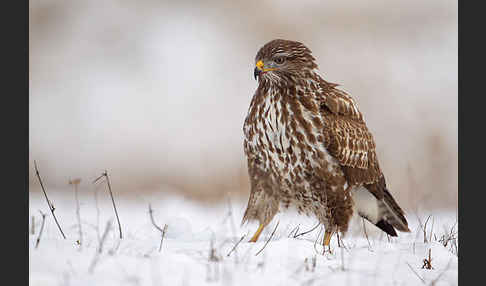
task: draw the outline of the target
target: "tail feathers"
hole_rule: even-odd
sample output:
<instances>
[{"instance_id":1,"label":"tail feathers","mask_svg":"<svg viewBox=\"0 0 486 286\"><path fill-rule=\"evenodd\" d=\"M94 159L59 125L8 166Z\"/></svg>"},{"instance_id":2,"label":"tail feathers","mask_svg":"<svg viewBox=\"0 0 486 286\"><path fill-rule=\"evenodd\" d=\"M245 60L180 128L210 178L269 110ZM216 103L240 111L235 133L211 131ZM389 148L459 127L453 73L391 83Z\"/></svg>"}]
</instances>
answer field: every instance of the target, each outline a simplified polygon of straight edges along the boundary
<instances>
[{"instance_id":1,"label":"tail feathers","mask_svg":"<svg viewBox=\"0 0 486 286\"><path fill-rule=\"evenodd\" d=\"M385 232L389 235L395 237L397 237L398 236L394 228L391 224L386 221L382 219L378 223L374 224L379 228Z\"/></svg>"},{"instance_id":2,"label":"tail feathers","mask_svg":"<svg viewBox=\"0 0 486 286\"><path fill-rule=\"evenodd\" d=\"M396 230L404 232L410 232L407 221L403 212L387 189L383 189L383 197L379 199L375 196L366 188L357 188L353 194L353 198L356 210L359 215L375 225L390 236L397 236Z\"/></svg>"},{"instance_id":3,"label":"tail feathers","mask_svg":"<svg viewBox=\"0 0 486 286\"><path fill-rule=\"evenodd\" d=\"M400 231L405 232L410 232L410 229L408 227L408 223L404 215L404 213L387 189L384 189L384 196L383 200L379 203L380 212L382 215L382 220L387 224ZM388 233L388 232L381 227L376 225L383 230Z\"/></svg>"}]
</instances>

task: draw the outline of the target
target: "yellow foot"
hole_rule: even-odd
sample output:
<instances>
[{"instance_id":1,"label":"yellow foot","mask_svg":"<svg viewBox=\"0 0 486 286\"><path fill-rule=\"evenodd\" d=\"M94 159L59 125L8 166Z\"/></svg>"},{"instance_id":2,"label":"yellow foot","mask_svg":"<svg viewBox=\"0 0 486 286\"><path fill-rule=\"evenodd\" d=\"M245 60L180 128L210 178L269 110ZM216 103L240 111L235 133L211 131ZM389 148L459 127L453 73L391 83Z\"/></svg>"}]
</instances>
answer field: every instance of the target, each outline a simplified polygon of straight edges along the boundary
<instances>
[{"instance_id":1,"label":"yellow foot","mask_svg":"<svg viewBox=\"0 0 486 286\"><path fill-rule=\"evenodd\" d=\"M257 230L249 242L256 242L258 240L259 236L261 233L264 227L263 224L260 224Z\"/></svg>"},{"instance_id":2,"label":"yellow foot","mask_svg":"<svg viewBox=\"0 0 486 286\"><path fill-rule=\"evenodd\" d=\"M326 230L325 233L323 243L323 251L324 253L326 249L326 245L328 248L329 253L332 253L330 247L330 243L332 235L332 232Z\"/></svg>"}]
</instances>

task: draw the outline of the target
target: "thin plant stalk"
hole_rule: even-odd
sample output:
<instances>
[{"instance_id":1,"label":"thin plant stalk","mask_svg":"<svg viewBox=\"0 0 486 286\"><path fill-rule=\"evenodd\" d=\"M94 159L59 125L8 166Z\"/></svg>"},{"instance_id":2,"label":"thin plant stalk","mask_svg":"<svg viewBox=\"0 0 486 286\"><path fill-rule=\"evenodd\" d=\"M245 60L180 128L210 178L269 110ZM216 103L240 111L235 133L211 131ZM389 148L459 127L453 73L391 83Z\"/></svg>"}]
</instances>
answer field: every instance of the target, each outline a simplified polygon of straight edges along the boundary
<instances>
[{"instance_id":1,"label":"thin plant stalk","mask_svg":"<svg viewBox=\"0 0 486 286\"><path fill-rule=\"evenodd\" d=\"M116 206L113 195L110 182L107 171L105 169L105 172L92 183L95 183L100 179L105 176L108 187L114 210L116 217L118 225L119 231L119 236L121 240L123 238L121 225L116 207Z\"/></svg>"},{"instance_id":2,"label":"thin plant stalk","mask_svg":"<svg viewBox=\"0 0 486 286\"><path fill-rule=\"evenodd\" d=\"M34 159L34 163L36 175L39 181L43 192L47 202L50 210L58 228L60 232L64 239L66 239L66 237L63 232L59 223L54 213L55 209L55 208L51 201L49 200L40 176L37 166L36 162Z\"/></svg>"}]
</instances>

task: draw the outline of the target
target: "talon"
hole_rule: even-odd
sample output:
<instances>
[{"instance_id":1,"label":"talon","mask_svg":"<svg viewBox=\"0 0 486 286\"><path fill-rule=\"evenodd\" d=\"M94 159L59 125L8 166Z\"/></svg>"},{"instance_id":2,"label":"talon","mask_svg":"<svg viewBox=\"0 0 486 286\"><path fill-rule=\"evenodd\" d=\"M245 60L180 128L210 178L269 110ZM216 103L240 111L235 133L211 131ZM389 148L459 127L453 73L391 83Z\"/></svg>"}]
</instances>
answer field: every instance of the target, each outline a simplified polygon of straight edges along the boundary
<instances>
[{"instance_id":1,"label":"talon","mask_svg":"<svg viewBox=\"0 0 486 286\"><path fill-rule=\"evenodd\" d=\"M256 242L258 240L259 236L261 233L264 227L263 224L260 224L257 230L253 236L250 240L249 242Z\"/></svg>"}]
</instances>

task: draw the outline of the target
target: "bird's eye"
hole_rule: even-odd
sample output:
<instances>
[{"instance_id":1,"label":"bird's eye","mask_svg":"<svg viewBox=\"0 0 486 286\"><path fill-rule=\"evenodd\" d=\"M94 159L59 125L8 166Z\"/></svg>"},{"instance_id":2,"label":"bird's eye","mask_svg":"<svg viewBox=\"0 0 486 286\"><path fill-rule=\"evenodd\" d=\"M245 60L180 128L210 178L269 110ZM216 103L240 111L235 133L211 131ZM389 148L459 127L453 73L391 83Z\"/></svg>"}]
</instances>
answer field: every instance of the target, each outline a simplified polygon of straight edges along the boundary
<instances>
[{"instance_id":1,"label":"bird's eye","mask_svg":"<svg viewBox=\"0 0 486 286\"><path fill-rule=\"evenodd\" d=\"M285 59L285 58L281 56L282 57L276 57L275 59L275 63L280 64L284 63Z\"/></svg>"}]
</instances>

